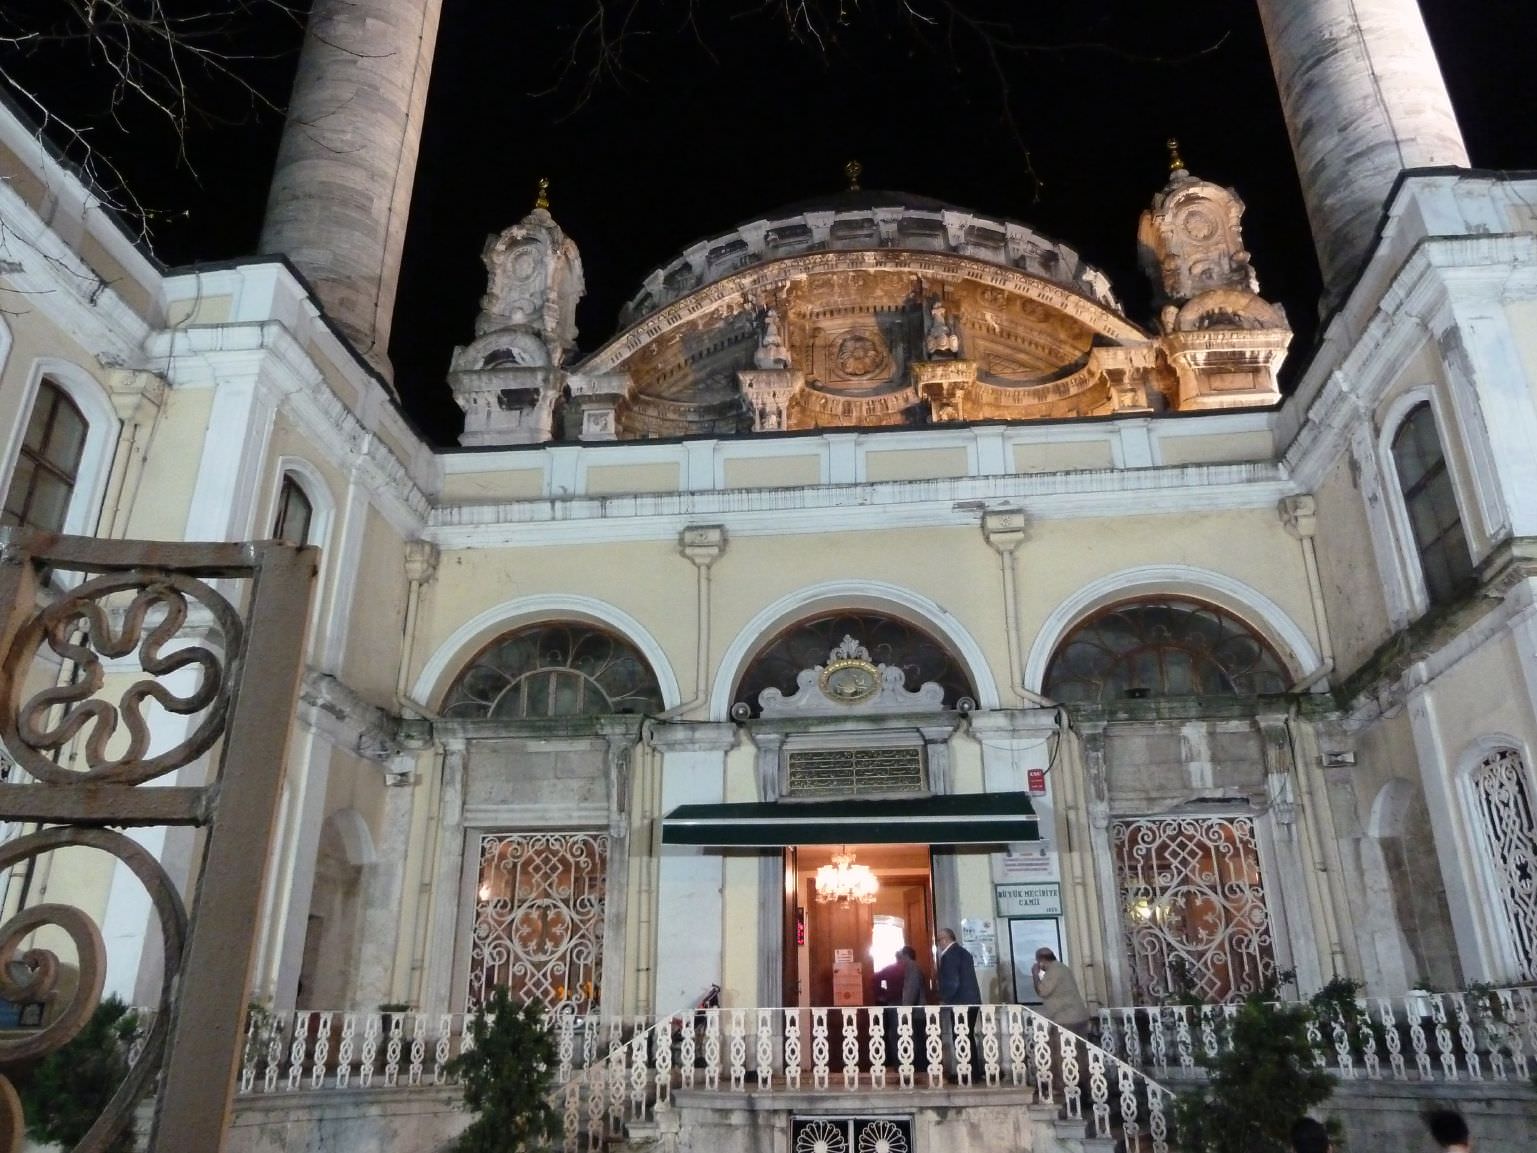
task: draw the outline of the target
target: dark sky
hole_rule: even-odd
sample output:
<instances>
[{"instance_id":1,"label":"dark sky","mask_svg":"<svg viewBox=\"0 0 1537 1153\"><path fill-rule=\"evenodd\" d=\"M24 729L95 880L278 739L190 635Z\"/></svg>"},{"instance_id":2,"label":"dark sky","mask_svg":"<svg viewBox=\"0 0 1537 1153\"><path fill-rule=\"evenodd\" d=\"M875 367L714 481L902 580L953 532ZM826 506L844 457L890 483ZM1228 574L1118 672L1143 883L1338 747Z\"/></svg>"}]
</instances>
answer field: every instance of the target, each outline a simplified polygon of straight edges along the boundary
<instances>
[{"instance_id":1,"label":"dark sky","mask_svg":"<svg viewBox=\"0 0 1537 1153\"><path fill-rule=\"evenodd\" d=\"M1235 187L1248 205L1244 233L1266 296L1284 302L1297 333L1287 377L1305 364L1316 327L1317 269L1257 15L1244 0L954 0L953 8L993 23L987 40L972 25L945 22L945 0L909 0L938 24L902 20L903 0L843 0L849 18L824 45L788 35L779 0L695 0L697 24L684 25L684 0L638 0L619 71L588 90L591 40L572 46L594 0L445 0L391 348L405 409L433 440L452 445L460 422L443 377L453 345L469 340L483 282L482 239L516 221L531 208L536 178L550 177L553 215L582 251L589 292L578 313L583 353L614 333L618 310L649 270L692 243L780 205L844 187L843 162L861 160L865 187L908 191L1025 222L1076 248L1108 274L1133 320L1146 323L1147 291L1135 263L1136 217L1166 177L1165 137L1175 134L1194 173ZM155 252L169 264L236 258L254 250L280 119L228 83L209 80L207 111L186 136L187 165L178 163L173 134L133 110L123 114L129 131L98 127L99 146L152 208ZM1537 70L1532 66L1537 7L1531 0L1422 0L1474 164L1491 168L1537 167ZM67 44L15 63L59 109L100 120L102 66ZM260 89L280 98L291 76L298 35L289 23L261 13L236 27L255 60L239 65ZM53 0L5 0L5 20L44 19ZM607 0L617 15L631 0Z\"/></svg>"}]
</instances>

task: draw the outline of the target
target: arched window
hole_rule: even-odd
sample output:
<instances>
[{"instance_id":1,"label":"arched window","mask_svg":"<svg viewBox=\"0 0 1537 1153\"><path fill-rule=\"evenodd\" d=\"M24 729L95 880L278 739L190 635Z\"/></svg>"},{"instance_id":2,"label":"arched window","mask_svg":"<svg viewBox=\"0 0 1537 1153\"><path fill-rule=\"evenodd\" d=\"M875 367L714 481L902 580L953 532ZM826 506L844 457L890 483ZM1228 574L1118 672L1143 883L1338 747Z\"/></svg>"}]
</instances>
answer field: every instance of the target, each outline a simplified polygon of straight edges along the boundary
<instances>
[{"instance_id":1,"label":"arched window","mask_svg":"<svg viewBox=\"0 0 1537 1153\"><path fill-rule=\"evenodd\" d=\"M741 677L733 700L747 704L756 716L759 709L759 694L772 686L788 697L796 693L799 672L827 664L830 652L846 637L852 637L869 651L872 663L903 669L906 689L914 691L927 682L936 682L945 690L944 703L952 709L961 697L975 698L976 692L964 667L942 643L906 620L870 612L835 612L795 623L778 634L761 649Z\"/></svg>"},{"instance_id":2,"label":"arched window","mask_svg":"<svg viewBox=\"0 0 1537 1153\"><path fill-rule=\"evenodd\" d=\"M1106 608L1075 627L1061 643L1048 666L1043 687L1047 696L1064 703L1106 704L1128 699L1189 696L1247 697L1285 692L1289 682L1285 666L1272 647L1246 623L1219 607L1186 598L1168 597L1128 602Z\"/></svg>"},{"instance_id":3,"label":"arched window","mask_svg":"<svg viewBox=\"0 0 1537 1153\"><path fill-rule=\"evenodd\" d=\"M0 523L57 532L63 529L78 476L88 430L87 420L59 385L45 378L41 381L7 492Z\"/></svg>"},{"instance_id":4,"label":"arched window","mask_svg":"<svg viewBox=\"0 0 1537 1153\"><path fill-rule=\"evenodd\" d=\"M1537 820L1527 771L1519 751L1508 747L1493 750L1482 758L1472 774L1471 782L1484 844L1492 870L1499 906L1507 930L1516 970L1511 976L1518 981L1537 980Z\"/></svg>"},{"instance_id":5,"label":"arched window","mask_svg":"<svg viewBox=\"0 0 1537 1153\"><path fill-rule=\"evenodd\" d=\"M526 719L623 713L655 713L663 707L657 678L638 651L626 641L598 627L574 622L534 625L499 637L472 659L448 691L443 708L444 716L462 718Z\"/></svg>"},{"instance_id":6,"label":"arched window","mask_svg":"<svg viewBox=\"0 0 1537 1153\"><path fill-rule=\"evenodd\" d=\"M277 511L273 531L273 539L300 545L311 543L310 536L314 515L314 505L294 476L290 473L283 476L277 503Z\"/></svg>"},{"instance_id":7,"label":"arched window","mask_svg":"<svg viewBox=\"0 0 1537 1153\"><path fill-rule=\"evenodd\" d=\"M1430 402L1426 401L1412 408L1394 435L1391 448L1414 549L1419 559L1430 604L1446 604L1473 583L1472 560Z\"/></svg>"}]
</instances>

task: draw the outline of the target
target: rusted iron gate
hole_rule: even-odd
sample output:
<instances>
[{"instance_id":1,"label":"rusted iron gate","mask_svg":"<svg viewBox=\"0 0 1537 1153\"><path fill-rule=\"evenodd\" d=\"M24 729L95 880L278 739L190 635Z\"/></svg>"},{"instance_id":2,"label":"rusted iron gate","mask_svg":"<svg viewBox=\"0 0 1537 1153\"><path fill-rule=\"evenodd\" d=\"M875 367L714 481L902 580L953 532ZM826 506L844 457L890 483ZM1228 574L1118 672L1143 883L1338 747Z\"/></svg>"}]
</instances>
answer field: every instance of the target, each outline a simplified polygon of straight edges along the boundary
<instances>
[{"instance_id":1,"label":"rusted iron gate","mask_svg":"<svg viewBox=\"0 0 1537 1153\"><path fill-rule=\"evenodd\" d=\"M160 1009L126 1081L77 1150L104 1150L131 1120L137 1103L157 1084L151 1152L222 1149L237 1069L263 886L281 787L288 731L297 689L316 550L276 544L175 544L97 540L0 529L0 741L34 783L0 783L0 818L39 827L0 846L0 871L72 845L109 853L133 872L148 891L165 944ZM59 1048L80 1030L100 1000L106 951L98 927L82 910L57 903L24 908L0 929L0 993L13 1000L57 997L58 958L48 952L18 949L36 929L49 925L72 938L81 970L77 991L44 1028L22 1039L0 1041L0 1153L20 1148L22 1124L16 1093L4 1073ZM188 913L178 889L153 855L114 827L191 826L202 831ZM156 749L144 709L148 701L186 720L187 732L173 748ZM217 766L205 783L142 787L193 762L218 745ZM40 681L35 662L40 654L61 671ZM19 959L31 975L17 984L11 962ZM84 767L65 767L58 759L67 748Z\"/></svg>"}]
</instances>

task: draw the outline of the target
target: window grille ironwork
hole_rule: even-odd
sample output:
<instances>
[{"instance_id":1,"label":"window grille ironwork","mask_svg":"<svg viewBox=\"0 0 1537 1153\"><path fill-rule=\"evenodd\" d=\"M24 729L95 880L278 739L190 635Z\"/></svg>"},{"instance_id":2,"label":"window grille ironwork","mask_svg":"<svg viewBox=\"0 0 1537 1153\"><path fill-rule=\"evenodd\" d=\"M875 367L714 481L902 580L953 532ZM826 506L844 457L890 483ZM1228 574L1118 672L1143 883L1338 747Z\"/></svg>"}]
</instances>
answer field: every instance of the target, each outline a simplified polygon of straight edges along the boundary
<instances>
[{"instance_id":1,"label":"window grille ironwork","mask_svg":"<svg viewBox=\"0 0 1537 1153\"><path fill-rule=\"evenodd\" d=\"M1153 1004L1187 993L1207 1002L1233 1002L1262 989L1277 976L1273 936L1252 818L1239 816L1117 819L1111 826L1112 849L1117 875L1123 933L1135 1004Z\"/></svg>"},{"instance_id":2,"label":"window grille ironwork","mask_svg":"<svg viewBox=\"0 0 1537 1153\"><path fill-rule=\"evenodd\" d=\"M912 1118L907 1116L842 1117L830 1116L798 1116L791 1119L791 1147L794 1153L910 1153L913 1147Z\"/></svg>"},{"instance_id":3,"label":"window grille ironwork","mask_svg":"<svg viewBox=\"0 0 1537 1153\"><path fill-rule=\"evenodd\" d=\"M1410 411L1394 435L1391 449L1415 550L1418 555L1429 600L1433 604L1447 603L1473 583L1473 566L1431 404L1425 401Z\"/></svg>"},{"instance_id":4,"label":"window grille ironwork","mask_svg":"<svg viewBox=\"0 0 1537 1153\"><path fill-rule=\"evenodd\" d=\"M797 796L841 796L923 792L927 790L922 747L914 746L790 750L786 755L785 794Z\"/></svg>"},{"instance_id":5,"label":"window grille ironwork","mask_svg":"<svg viewBox=\"0 0 1537 1153\"><path fill-rule=\"evenodd\" d=\"M583 1015L599 1006L609 836L590 832L483 834L480 840L479 869L470 952L467 1010L479 1008L497 987L506 987L515 1001L539 1001L549 1008L568 1004Z\"/></svg>"},{"instance_id":6,"label":"window grille ironwork","mask_svg":"<svg viewBox=\"0 0 1537 1153\"><path fill-rule=\"evenodd\" d=\"M1517 749L1507 748L1493 751L1481 761L1473 775L1472 782L1501 909L1513 949L1517 981L1537 980L1537 825L1526 767Z\"/></svg>"},{"instance_id":7,"label":"window grille ironwork","mask_svg":"<svg viewBox=\"0 0 1537 1153\"><path fill-rule=\"evenodd\" d=\"M780 632L757 653L740 679L733 700L748 705L753 716L759 715L759 694L769 687L776 688L788 698L798 691L797 676L804 670L826 665L829 653L848 636L858 637L874 664L902 669L906 688L912 691L931 681L943 686L945 706L953 708L960 697L976 698L976 692L964 667L943 643L905 620L876 613L839 612L800 621Z\"/></svg>"},{"instance_id":8,"label":"window grille ironwork","mask_svg":"<svg viewBox=\"0 0 1537 1153\"><path fill-rule=\"evenodd\" d=\"M7 491L0 524L34 528L51 532L61 531L64 526L85 445L88 426L78 407L57 384L45 379L41 382Z\"/></svg>"},{"instance_id":9,"label":"window grille ironwork","mask_svg":"<svg viewBox=\"0 0 1537 1153\"><path fill-rule=\"evenodd\" d=\"M621 638L594 626L565 622L535 625L499 637L472 659L447 693L443 710L446 717L467 718L524 719L626 713L639 714L661 712L662 696L655 675L639 652Z\"/></svg>"},{"instance_id":10,"label":"window grille ironwork","mask_svg":"<svg viewBox=\"0 0 1537 1153\"><path fill-rule=\"evenodd\" d=\"M1250 625L1222 608L1192 599L1167 597L1127 602L1107 608L1076 626L1061 643L1049 663L1044 682L1045 695L1065 704L1110 704L1121 700L1183 696L1244 697L1283 693L1290 682L1286 667L1274 649Z\"/></svg>"}]
</instances>

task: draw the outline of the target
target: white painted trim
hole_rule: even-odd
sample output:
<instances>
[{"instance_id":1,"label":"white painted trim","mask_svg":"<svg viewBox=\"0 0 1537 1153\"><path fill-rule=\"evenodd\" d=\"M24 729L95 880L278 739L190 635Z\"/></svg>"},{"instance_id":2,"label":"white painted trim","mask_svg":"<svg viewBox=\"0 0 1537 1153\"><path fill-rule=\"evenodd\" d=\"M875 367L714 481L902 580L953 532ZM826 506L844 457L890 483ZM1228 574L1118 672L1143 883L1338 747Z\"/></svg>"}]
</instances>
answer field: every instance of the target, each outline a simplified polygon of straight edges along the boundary
<instances>
[{"instance_id":1,"label":"white painted trim","mask_svg":"<svg viewBox=\"0 0 1537 1153\"><path fill-rule=\"evenodd\" d=\"M105 389L92 375L72 362L54 357L40 357L31 364L24 386L17 422L12 429L0 460L0 477L4 477L4 490L8 490L43 378L53 382L78 407L87 424L87 433L62 529L64 533L89 536L97 531L102 502L117 447L121 423Z\"/></svg>"},{"instance_id":2,"label":"white painted trim","mask_svg":"<svg viewBox=\"0 0 1537 1153\"><path fill-rule=\"evenodd\" d=\"M336 567L330 542L336 511L336 498L322 473L307 460L298 456L282 455L276 460L263 509L265 520L259 530L260 540L274 537L278 505L284 480L291 476L312 505L312 516L308 538L302 543L320 548L320 561L314 584L316 594L311 609L307 646L312 659L319 657L329 630L322 628L321 614L324 609L333 613L338 589L326 589Z\"/></svg>"},{"instance_id":3,"label":"white painted trim","mask_svg":"<svg viewBox=\"0 0 1537 1153\"><path fill-rule=\"evenodd\" d=\"M11 331L3 316L0 316L0 375L3 375L13 342Z\"/></svg>"},{"instance_id":4,"label":"white painted trim","mask_svg":"<svg viewBox=\"0 0 1537 1153\"><path fill-rule=\"evenodd\" d=\"M948 641L964 662L977 693L978 703L984 709L1000 708L998 687L984 653L966 627L943 606L923 595L895 585L875 581L834 580L803 587L784 596L759 611L736 636L724 652L711 689L709 720L722 721L728 720L733 687L754 652L783 625L825 609L842 608L865 608L884 611L893 609Z\"/></svg>"},{"instance_id":5,"label":"white painted trim","mask_svg":"<svg viewBox=\"0 0 1537 1153\"><path fill-rule=\"evenodd\" d=\"M1471 865L1470 874L1477 879L1478 890L1471 894L1470 910L1489 970L1482 979L1500 982L1519 979L1517 956L1499 893L1500 881L1490 855L1473 781L1473 775L1485 757L1497 751L1512 750L1520 757L1529 799L1537 801L1537 776L1529 743L1508 733L1499 732L1480 735L1465 746L1454 765L1452 786L1458 809L1454 822L1463 856Z\"/></svg>"},{"instance_id":6,"label":"white painted trim","mask_svg":"<svg viewBox=\"0 0 1537 1153\"><path fill-rule=\"evenodd\" d=\"M1429 598L1422 565L1408 518L1403 489L1392 450L1392 443L1407 416L1422 403L1430 404L1444 465L1453 489L1465 546L1472 548L1468 529L1472 525L1457 468L1458 459L1449 452L1449 435L1456 435L1457 429L1447 421L1440 391L1430 385L1421 385L1408 390L1396 397L1383 414L1374 446L1382 483L1381 491L1392 534L1389 547L1400 568L1403 585L1408 594L1411 618L1417 618L1429 608Z\"/></svg>"},{"instance_id":7,"label":"white painted trim","mask_svg":"<svg viewBox=\"0 0 1537 1153\"><path fill-rule=\"evenodd\" d=\"M1113 572L1086 585L1056 607L1042 623L1026 660L1024 685L1029 690L1040 693L1050 658L1072 627L1102 605L1143 595L1162 594L1197 595L1237 614L1270 640L1292 664L1291 672L1299 679L1318 668L1320 662L1313 644L1295 621L1268 596L1242 581L1214 570L1179 564L1137 566ZM1321 684L1314 691L1325 691Z\"/></svg>"},{"instance_id":8,"label":"white painted trim","mask_svg":"<svg viewBox=\"0 0 1537 1153\"><path fill-rule=\"evenodd\" d=\"M487 609L463 624L436 648L414 683L411 700L432 702L444 686L445 678L471 656L469 648L478 638L540 620L585 619L610 627L636 647L648 662L658 681L665 707L670 708L682 702L677 679L664 650L651 633L633 616L611 604L594 598L572 594L541 594L512 599Z\"/></svg>"}]
</instances>

